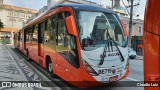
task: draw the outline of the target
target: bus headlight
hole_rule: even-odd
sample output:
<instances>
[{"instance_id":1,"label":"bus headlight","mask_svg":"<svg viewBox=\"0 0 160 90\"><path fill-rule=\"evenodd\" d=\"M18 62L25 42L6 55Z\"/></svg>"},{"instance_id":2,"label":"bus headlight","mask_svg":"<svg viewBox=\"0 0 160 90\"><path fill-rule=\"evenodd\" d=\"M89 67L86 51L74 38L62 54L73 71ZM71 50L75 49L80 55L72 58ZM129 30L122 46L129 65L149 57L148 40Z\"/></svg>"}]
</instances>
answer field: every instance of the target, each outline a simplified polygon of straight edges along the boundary
<instances>
[{"instance_id":1,"label":"bus headlight","mask_svg":"<svg viewBox=\"0 0 160 90\"><path fill-rule=\"evenodd\" d=\"M98 76L98 73L88 64L85 60L81 60L83 61L83 64L88 73L93 76Z\"/></svg>"}]
</instances>

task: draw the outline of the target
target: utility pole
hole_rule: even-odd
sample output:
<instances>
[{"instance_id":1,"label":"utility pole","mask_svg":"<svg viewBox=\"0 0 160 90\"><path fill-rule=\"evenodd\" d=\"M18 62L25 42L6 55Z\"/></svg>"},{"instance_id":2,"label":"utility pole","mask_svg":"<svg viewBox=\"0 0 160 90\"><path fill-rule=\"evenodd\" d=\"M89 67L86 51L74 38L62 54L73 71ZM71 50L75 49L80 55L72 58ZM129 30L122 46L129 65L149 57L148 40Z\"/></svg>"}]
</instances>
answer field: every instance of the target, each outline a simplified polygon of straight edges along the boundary
<instances>
[{"instance_id":1,"label":"utility pole","mask_svg":"<svg viewBox=\"0 0 160 90\"><path fill-rule=\"evenodd\" d=\"M132 29L133 21L132 23L133 13L133 4L134 0L131 0L131 4L130 13L130 19L129 26L129 30L128 43L128 47L131 47L131 37Z\"/></svg>"},{"instance_id":2,"label":"utility pole","mask_svg":"<svg viewBox=\"0 0 160 90\"><path fill-rule=\"evenodd\" d=\"M111 0L112 2L112 11L113 9L113 0Z\"/></svg>"}]
</instances>

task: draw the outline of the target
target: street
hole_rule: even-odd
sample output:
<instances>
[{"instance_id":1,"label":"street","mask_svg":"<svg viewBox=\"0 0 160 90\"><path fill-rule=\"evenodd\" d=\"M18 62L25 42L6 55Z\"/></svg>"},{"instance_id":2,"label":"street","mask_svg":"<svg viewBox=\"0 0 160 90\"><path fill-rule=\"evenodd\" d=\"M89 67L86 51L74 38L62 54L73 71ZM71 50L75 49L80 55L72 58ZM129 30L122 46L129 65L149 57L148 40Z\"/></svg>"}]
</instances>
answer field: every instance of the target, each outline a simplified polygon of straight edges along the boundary
<instances>
[{"instance_id":1,"label":"street","mask_svg":"<svg viewBox=\"0 0 160 90\"><path fill-rule=\"evenodd\" d=\"M14 49L13 46L9 45L0 45L0 81L46 81L41 84L46 87L35 88L28 88L33 90L39 89L44 90L62 90L60 89L67 90L80 89L75 87L70 87L70 85L66 82L59 78L58 76L54 78L50 77L50 76L46 71L46 70L39 66L39 65L32 61L29 62L25 60L26 58L19 52ZM120 81L116 82L115 86L109 87L107 85L102 87L93 88L89 88L86 90L90 89L94 89L111 90L136 90L142 90L145 88L141 87L123 87L123 84L121 87L122 81L124 85L125 83L123 82L132 81L143 81L143 62L142 57L139 56L135 59L130 60L130 73L128 77L127 78ZM4 87L5 88L0 88L1 89L17 90L15 89L17 88L12 88ZM118 87L116 86L117 84L118 86ZM26 90L25 89L25 88L22 89Z\"/></svg>"}]
</instances>

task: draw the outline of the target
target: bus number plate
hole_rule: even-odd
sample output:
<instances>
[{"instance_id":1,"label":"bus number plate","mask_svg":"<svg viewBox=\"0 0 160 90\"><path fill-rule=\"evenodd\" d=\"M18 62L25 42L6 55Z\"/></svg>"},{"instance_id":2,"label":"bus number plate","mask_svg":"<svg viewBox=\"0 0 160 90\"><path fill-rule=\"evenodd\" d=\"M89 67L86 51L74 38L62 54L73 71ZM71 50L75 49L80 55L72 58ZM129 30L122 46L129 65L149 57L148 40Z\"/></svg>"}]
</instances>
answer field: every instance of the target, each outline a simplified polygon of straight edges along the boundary
<instances>
[{"instance_id":1,"label":"bus number plate","mask_svg":"<svg viewBox=\"0 0 160 90\"><path fill-rule=\"evenodd\" d=\"M118 75L116 76L111 77L110 76L109 81L117 81L118 79Z\"/></svg>"},{"instance_id":2,"label":"bus number plate","mask_svg":"<svg viewBox=\"0 0 160 90\"><path fill-rule=\"evenodd\" d=\"M110 69L101 69L103 70L98 70L98 74L101 74L112 73L112 70Z\"/></svg>"}]
</instances>

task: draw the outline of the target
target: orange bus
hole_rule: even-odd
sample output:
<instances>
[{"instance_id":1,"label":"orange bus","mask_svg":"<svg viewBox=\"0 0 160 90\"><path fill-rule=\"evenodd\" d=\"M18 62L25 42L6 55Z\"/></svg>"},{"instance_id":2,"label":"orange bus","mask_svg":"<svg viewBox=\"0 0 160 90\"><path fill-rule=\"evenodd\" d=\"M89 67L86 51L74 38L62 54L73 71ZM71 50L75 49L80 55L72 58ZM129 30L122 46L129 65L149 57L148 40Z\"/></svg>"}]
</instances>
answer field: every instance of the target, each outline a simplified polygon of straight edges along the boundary
<instances>
[{"instance_id":1,"label":"orange bus","mask_svg":"<svg viewBox=\"0 0 160 90\"><path fill-rule=\"evenodd\" d=\"M143 52L143 37L138 37L137 40L137 44L136 48L138 52Z\"/></svg>"},{"instance_id":2,"label":"orange bus","mask_svg":"<svg viewBox=\"0 0 160 90\"><path fill-rule=\"evenodd\" d=\"M69 4L61 4L51 8L35 19L30 22L17 33L15 35L15 48L16 48L27 56L28 60L32 59L43 67L46 68L50 75L54 77L56 75L75 86L82 87L86 87L104 85L108 83L120 80L128 76L129 70L128 52L128 48L126 43L124 29L121 24L120 20L116 14L116 13L110 10L99 7L87 5Z\"/></svg>"},{"instance_id":3,"label":"orange bus","mask_svg":"<svg viewBox=\"0 0 160 90\"><path fill-rule=\"evenodd\" d=\"M132 48L137 52L142 52L143 50L143 36L132 36L131 45Z\"/></svg>"},{"instance_id":4,"label":"orange bus","mask_svg":"<svg viewBox=\"0 0 160 90\"><path fill-rule=\"evenodd\" d=\"M160 8L159 10L160 4L160 0L147 0L145 12L144 24L143 39L144 47L143 45L144 49L144 80L147 81L152 81L156 82L155 81L159 82L160 80L160 22L159 24L160 17L159 19L160 12ZM160 88L160 87L146 87L145 90L159 90Z\"/></svg>"}]
</instances>

